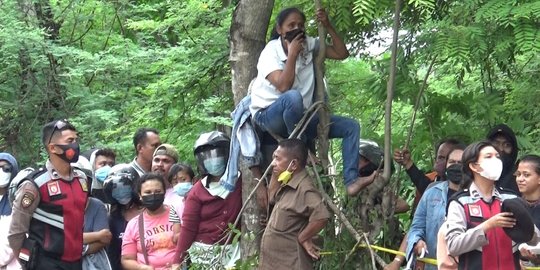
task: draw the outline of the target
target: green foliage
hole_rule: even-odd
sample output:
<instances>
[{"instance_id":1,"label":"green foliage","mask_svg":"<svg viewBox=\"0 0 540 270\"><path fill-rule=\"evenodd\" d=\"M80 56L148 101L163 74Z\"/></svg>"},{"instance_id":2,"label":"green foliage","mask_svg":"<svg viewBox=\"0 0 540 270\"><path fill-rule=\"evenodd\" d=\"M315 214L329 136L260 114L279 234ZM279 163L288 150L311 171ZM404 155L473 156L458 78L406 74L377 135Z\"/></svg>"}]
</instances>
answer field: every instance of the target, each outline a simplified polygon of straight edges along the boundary
<instances>
[{"instance_id":1,"label":"green foliage","mask_svg":"<svg viewBox=\"0 0 540 270\"><path fill-rule=\"evenodd\" d=\"M52 17L40 17L32 13L23 13L16 1L4 1L0 34L3 41L0 48L3 57L0 63L1 111L3 149L9 147L11 152L16 153L21 163L30 165L43 162L38 154L40 125L54 118L68 117L77 125L82 137L83 149L94 145L111 147L119 153L119 162L128 162L133 156L131 137L137 128L145 126L159 128L162 140L176 145L181 153L182 160L193 161L192 145L199 133L229 124L227 119L232 106L229 83L228 48L227 34L231 19L231 9L222 7L222 1L147 1L139 3L123 2L68 1L40 2L41 7L51 7ZM38 22L46 19L56 21L59 26L57 39L48 41ZM56 69L53 75L48 70L52 65ZM51 84L51 77L60 84Z\"/></svg>"},{"instance_id":2,"label":"green foliage","mask_svg":"<svg viewBox=\"0 0 540 270\"><path fill-rule=\"evenodd\" d=\"M84 149L94 146L107 146L117 150L119 162L129 162L133 156L132 135L138 127L154 127L160 130L162 141L176 145L183 161L193 162L192 145L200 133L216 128L225 129L231 125L229 115L233 108L230 80L228 37L233 6L226 5L227 1L208 0L162 1L101 1L41 0L27 6L18 5L22 1L4 0L0 12L0 137L0 150L15 153L22 166L42 164L44 156L39 136L41 126L52 119L68 117L79 129ZM540 148L540 112L536 109L540 101L540 84L537 77L540 66L539 1L475 0L455 1L403 0L396 86L392 116L392 148L402 147L410 134L413 161L425 171L431 170L435 143L443 137L457 137L468 143L484 138L490 126L504 122L516 131L521 155L538 152ZM323 1L338 32L343 34L353 55L345 62L326 61L332 113L358 119L362 126L362 138L373 139L382 145L384 134L384 109L390 61L389 52L376 56L355 53L375 45L386 37L379 35L391 26L395 1L345 0L341 1ZM319 269L336 269L356 242L336 221L324 231L325 243L323 249L336 252L325 256L319 265ZM307 32L316 35L313 1L293 1L276 1L271 22L284 6L299 6L309 18ZM336 187L335 195L353 222L357 222L352 202L347 200L342 183L324 183ZM432 60L435 64L420 99L420 105L413 131L409 134L414 104ZM400 195L411 203L415 189L403 171L393 181L401 181ZM365 250L350 258L344 269L365 267ZM386 228L376 238L377 243L395 247L399 244L389 236L390 228ZM332 145L332 156L339 174L341 170L341 144L336 140ZM401 230L406 231L410 223L409 214L401 214ZM51 16L32 12L35 6L51 8ZM244 258L243 268L248 269L257 258Z\"/></svg>"}]
</instances>

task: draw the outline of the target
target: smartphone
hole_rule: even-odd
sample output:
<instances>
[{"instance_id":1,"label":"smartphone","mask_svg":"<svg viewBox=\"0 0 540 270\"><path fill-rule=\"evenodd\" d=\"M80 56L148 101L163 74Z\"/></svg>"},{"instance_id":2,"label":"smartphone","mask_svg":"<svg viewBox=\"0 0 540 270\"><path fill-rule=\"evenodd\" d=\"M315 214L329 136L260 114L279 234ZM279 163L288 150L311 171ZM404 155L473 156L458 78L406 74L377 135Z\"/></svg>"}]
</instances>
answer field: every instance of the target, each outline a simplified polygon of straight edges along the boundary
<instances>
[{"instance_id":1,"label":"smartphone","mask_svg":"<svg viewBox=\"0 0 540 270\"><path fill-rule=\"evenodd\" d=\"M291 42L299 35L301 35L303 39L305 37L305 33L302 29L298 28L293 30L292 30L286 33L284 38L290 42Z\"/></svg>"}]
</instances>

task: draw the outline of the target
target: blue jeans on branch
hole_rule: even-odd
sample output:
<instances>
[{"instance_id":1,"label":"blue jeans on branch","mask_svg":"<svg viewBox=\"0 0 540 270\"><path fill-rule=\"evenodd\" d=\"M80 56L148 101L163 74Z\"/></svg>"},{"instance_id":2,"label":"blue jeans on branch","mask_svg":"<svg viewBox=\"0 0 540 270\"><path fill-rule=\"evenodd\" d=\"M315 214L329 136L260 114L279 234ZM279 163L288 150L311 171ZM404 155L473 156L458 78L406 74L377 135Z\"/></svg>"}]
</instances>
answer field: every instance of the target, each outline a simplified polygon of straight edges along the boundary
<instances>
[{"instance_id":1,"label":"blue jeans on branch","mask_svg":"<svg viewBox=\"0 0 540 270\"><path fill-rule=\"evenodd\" d=\"M301 119L304 113L303 102L301 94L296 90L291 89L280 95L278 99L268 107L257 112L253 117L256 124L264 131L275 133L285 138L293 131L296 125ZM347 186L353 183L359 176L359 170L358 166L359 160L359 151L360 125L356 120L344 117L332 115L330 121L329 138L342 138L342 152L344 172L343 172L345 185ZM315 115L306 128L305 135L308 139L313 139L317 137L317 126L319 122L319 116Z\"/></svg>"}]
</instances>

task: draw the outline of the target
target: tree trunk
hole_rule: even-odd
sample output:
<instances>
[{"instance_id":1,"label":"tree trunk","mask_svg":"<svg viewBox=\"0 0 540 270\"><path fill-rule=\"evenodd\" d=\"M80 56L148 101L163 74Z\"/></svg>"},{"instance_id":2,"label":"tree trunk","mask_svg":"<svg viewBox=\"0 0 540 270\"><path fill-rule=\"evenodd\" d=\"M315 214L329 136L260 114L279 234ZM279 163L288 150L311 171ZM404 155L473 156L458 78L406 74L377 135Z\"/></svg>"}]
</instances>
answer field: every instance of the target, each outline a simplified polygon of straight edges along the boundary
<instances>
[{"instance_id":1,"label":"tree trunk","mask_svg":"<svg viewBox=\"0 0 540 270\"><path fill-rule=\"evenodd\" d=\"M230 30L230 62L232 73L232 88L235 105L247 94L249 84L252 79L256 77L257 73L256 65L260 54L266 43L266 34L274 3L274 0L243 0L238 3L233 14L233 19Z\"/></svg>"},{"instance_id":2,"label":"tree trunk","mask_svg":"<svg viewBox=\"0 0 540 270\"><path fill-rule=\"evenodd\" d=\"M256 67L259 55L266 43L266 35L274 3L274 0L240 0L234 10L230 33L230 61L232 76L232 89L235 105L247 94L249 85L252 79L256 77L257 73ZM255 199L251 199L246 206L246 210L242 214L242 239L241 243L242 259L246 260L253 255L258 253L260 246L260 233L261 229L259 217L263 214ZM242 197L244 202L257 183L251 179L255 178L252 173L242 161L239 167L242 173L243 183L242 187L243 191Z\"/></svg>"}]
</instances>

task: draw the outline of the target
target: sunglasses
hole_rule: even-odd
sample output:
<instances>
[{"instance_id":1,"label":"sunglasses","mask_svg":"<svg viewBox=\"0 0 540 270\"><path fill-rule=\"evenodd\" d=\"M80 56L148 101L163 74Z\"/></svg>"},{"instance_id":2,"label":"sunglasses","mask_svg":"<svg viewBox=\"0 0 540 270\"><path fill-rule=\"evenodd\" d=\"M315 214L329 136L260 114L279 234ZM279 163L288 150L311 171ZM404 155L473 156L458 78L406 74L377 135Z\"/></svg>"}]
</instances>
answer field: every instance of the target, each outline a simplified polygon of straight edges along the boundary
<instances>
[{"instance_id":1,"label":"sunglasses","mask_svg":"<svg viewBox=\"0 0 540 270\"><path fill-rule=\"evenodd\" d=\"M4 166L0 166L0 169L6 173L11 173L12 171L12 167L9 165L2 165Z\"/></svg>"},{"instance_id":2,"label":"sunglasses","mask_svg":"<svg viewBox=\"0 0 540 270\"><path fill-rule=\"evenodd\" d=\"M50 144L53 136L54 135L56 131L60 131L68 125L70 123L65 119L61 120L58 120L54 125L53 130L50 135L47 144Z\"/></svg>"}]
</instances>

